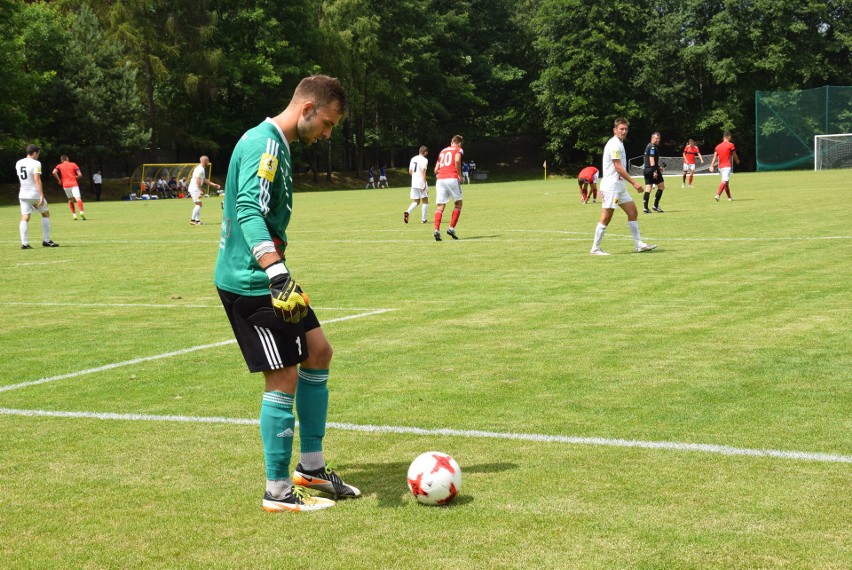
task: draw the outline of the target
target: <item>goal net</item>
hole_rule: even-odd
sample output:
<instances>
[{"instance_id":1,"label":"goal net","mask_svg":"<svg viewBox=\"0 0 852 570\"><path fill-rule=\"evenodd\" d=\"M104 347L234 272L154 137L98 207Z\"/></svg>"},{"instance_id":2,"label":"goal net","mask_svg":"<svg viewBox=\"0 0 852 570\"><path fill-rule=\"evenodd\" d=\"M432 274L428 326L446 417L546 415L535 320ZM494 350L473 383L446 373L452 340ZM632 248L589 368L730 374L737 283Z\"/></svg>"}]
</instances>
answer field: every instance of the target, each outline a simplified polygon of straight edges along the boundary
<instances>
[{"instance_id":1,"label":"goal net","mask_svg":"<svg viewBox=\"0 0 852 570\"><path fill-rule=\"evenodd\" d=\"M663 168L664 172L664 176L680 176L683 172L683 156L669 157L659 157L659 163ZM628 164L628 172L631 177L641 177L643 174L643 168L644 156L640 156L629 159ZM696 157L695 173L709 173L710 161L713 155L711 154L702 154L700 159Z\"/></svg>"},{"instance_id":2,"label":"goal net","mask_svg":"<svg viewBox=\"0 0 852 570\"><path fill-rule=\"evenodd\" d=\"M817 135L814 138L814 170L833 169L852 168L852 133L845 134Z\"/></svg>"},{"instance_id":3,"label":"goal net","mask_svg":"<svg viewBox=\"0 0 852 570\"><path fill-rule=\"evenodd\" d=\"M192 163L176 163L144 164L136 168L130 178L131 193L139 194L143 193L143 188L146 182L156 184L159 179L163 178L168 182L173 176L177 182L185 178L188 185L193 171L198 166L198 162ZM212 162L207 167L206 178L210 179L212 172Z\"/></svg>"}]
</instances>

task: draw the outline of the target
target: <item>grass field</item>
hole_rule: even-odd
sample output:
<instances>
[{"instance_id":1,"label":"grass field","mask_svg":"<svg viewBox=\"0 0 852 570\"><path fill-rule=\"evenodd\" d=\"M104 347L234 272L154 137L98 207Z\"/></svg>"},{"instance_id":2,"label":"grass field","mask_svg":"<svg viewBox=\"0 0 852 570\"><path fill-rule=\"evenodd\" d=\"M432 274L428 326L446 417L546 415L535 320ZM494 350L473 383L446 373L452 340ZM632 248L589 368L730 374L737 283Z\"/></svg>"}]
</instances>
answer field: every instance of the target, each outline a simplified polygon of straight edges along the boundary
<instances>
[{"instance_id":1,"label":"grass field","mask_svg":"<svg viewBox=\"0 0 852 570\"><path fill-rule=\"evenodd\" d=\"M50 195L55 249L41 248L38 215L30 223L31 251L19 250L17 206L0 207L0 566L7 568L500 568L852 568L852 334L850 171L755 174L734 174L734 202L712 200L718 176L700 177L691 191L672 178L659 214L639 215L643 239L660 247L653 253L634 255L624 214L617 212L602 246L612 257L588 256L600 205L582 205L573 179L467 185L458 241L433 241L431 224L401 223L408 189L297 194L287 264L309 294L335 351L326 457L366 495L319 513L271 515L260 510L265 475L257 422L263 381L246 371L212 284L221 212L216 198L203 207L204 227L189 226L190 201L89 203L87 222L73 222L59 197ZM407 492L404 475L411 459L430 448L453 454L463 468L462 496L448 508L420 507Z\"/></svg>"}]
</instances>

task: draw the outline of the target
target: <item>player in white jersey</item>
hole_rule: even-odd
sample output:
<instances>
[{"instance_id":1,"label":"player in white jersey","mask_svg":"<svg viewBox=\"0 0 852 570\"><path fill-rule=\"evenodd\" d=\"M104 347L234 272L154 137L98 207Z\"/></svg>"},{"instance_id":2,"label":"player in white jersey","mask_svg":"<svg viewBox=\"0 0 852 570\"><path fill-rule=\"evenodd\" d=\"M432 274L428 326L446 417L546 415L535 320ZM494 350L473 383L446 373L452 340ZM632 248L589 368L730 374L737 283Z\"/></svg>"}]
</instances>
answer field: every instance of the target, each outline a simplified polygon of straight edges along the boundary
<instances>
[{"instance_id":1,"label":"player in white jersey","mask_svg":"<svg viewBox=\"0 0 852 570\"><path fill-rule=\"evenodd\" d=\"M643 191L643 186L631 178L628 173L626 167L627 160L623 142L628 132L629 124L624 118L618 118L614 121L613 136L606 144L603 155L603 176L600 187L602 199L602 214L596 228L594 239L590 255L609 255L600 249L600 245L607 227L611 220L616 205L620 206L628 216L628 225L633 238L636 253L654 250L657 245L649 245L641 240L638 225L638 213L635 203L626 188L627 181L638 191Z\"/></svg>"},{"instance_id":2,"label":"player in white jersey","mask_svg":"<svg viewBox=\"0 0 852 570\"><path fill-rule=\"evenodd\" d=\"M17 161L15 169L20 182L19 198L21 211L21 220L19 225L21 241L21 249L33 249L28 240L28 224L32 211L38 211L42 216L42 227L43 239L42 246L47 247L59 247L50 238L50 219L47 201L44 196L43 186L41 178L42 172L41 164L38 159L40 152L39 146L31 144L27 148L27 157Z\"/></svg>"},{"instance_id":3,"label":"player in white jersey","mask_svg":"<svg viewBox=\"0 0 852 570\"><path fill-rule=\"evenodd\" d=\"M404 213L404 222L408 223L410 214L417 205L422 203L422 218L421 223L427 223L428 201L428 185L426 179L426 172L428 165L428 160L426 157L429 149L425 146L420 146L419 154L411 158L408 171L412 178L410 197L412 201L408 209Z\"/></svg>"},{"instance_id":4,"label":"player in white jersey","mask_svg":"<svg viewBox=\"0 0 852 570\"><path fill-rule=\"evenodd\" d=\"M192 173L188 188L188 191L193 200L195 205L192 214L190 222L191 225L202 225L200 218L200 213L202 205L203 189L204 183L217 189L221 189L221 185L215 183L206 179L206 169L210 162L208 156L201 156L199 165L196 166Z\"/></svg>"}]
</instances>

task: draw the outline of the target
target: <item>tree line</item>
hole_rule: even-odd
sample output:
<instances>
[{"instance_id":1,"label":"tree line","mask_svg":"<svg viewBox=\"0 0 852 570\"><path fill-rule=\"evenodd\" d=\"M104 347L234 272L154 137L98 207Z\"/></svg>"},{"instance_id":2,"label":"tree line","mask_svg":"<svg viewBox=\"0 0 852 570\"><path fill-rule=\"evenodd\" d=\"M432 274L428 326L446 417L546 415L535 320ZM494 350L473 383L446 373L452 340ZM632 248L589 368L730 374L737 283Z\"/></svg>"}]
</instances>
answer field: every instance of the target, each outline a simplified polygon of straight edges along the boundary
<instances>
[{"instance_id":1,"label":"tree line","mask_svg":"<svg viewBox=\"0 0 852 570\"><path fill-rule=\"evenodd\" d=\"M651 131L660 131L671 152L678 152L687 138L694 138L709 150L730 129L746 166L754 162L754 91L804 89L825 85L852 85L852 2L848 0L720 0L683 2L679 0L382 0L133 0L0 1L0 19L8 23L0 40L0 160L12 164L31 141L43 147L51 160L70 153L81 165L130 164L135 160L191 161L203 152L226 162L240 133L284 108L299 78L319 72L339 77L350 94L351 113L328 144L305 150L294 144L294 156L315 173L359 169L377 161L388 165L422 145L443 146L454 133L464 134L467 141L531 135L545 143L527 151L561 169L599 160L602 145L611 135L612 118L623 116L632 121L627 150L641 152Z\"/></svg>"}]
</instances>

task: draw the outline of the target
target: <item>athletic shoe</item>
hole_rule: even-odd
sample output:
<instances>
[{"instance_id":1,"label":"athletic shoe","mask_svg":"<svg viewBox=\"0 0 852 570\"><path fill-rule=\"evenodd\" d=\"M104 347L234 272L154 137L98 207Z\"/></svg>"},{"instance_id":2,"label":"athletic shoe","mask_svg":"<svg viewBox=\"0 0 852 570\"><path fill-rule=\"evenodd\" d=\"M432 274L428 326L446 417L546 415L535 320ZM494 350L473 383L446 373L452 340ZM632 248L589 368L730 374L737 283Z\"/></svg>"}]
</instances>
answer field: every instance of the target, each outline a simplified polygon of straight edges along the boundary
<instances>
[{"instance_id":1,"label":"athletic shoe","mask_svg":"<svg viewBox=\"0 0 852 570\"><path fill-rule=\"evenodd\" d=\"M434 234L435 241L439 241L438 242L442 241L441 235L439 230L435 230L434 233Z\"/></svg>"},{"instance_id":2,"label":"athletic shoe","mask_svg":"<svg viewBox=\"0 0 852 570\"><path fill-rule=\"evenodd\" d=\"M694 185L693 184L689 184L688 188L689 187L690 188L694 188Z\"/></svg>"},{"instance_id":3,"label":"athletic shoe","mask_svg":"<svg viewBox=\"0 0 852 570\"><path fill-rule=\"evenodd\" d=\"M80 216L83 221L86 221L87 219L84 213L82 212L80 212Z\"/></svg>"},{"instance_id":4,"label":"athletic shoe","mask_svg":"<svg viewBox=\"0 0 852 570\"><path fill-rule=\"evenodd\" d=\"M717 195L714 197L717 202L719 201L720 197L721 196Z\"/></svg>"},{"instance_id":5,"label":"athletic shoe","mask_svg":"<svg viewBox=\"0 0 852 570\"><path fill-rule=\"evenodd\" d=\"M728 201L733 201L733 198L728 198Z\"/></svg>"},{"instance_id":6,"label":"athletic shoe","mask_svg":"<svg viewBox=\"0 0 852 570\"><path fill-rule=\"evenodd\" d=\"M665 213L664 212L661 208L655 206L655 207L651 208L656 212L661 213Z\"/></svg>"},{"instance_id":7,"label":"athletic shoe","mask_svg":"<svg viewBox=\"0 0 852 570\"><path fill-rule=\"evenodd\" d=\"M598 248L590 250L590 255L595 256L606 256L611 255Z\"/></svg>"},{"instance_id":8,"label":"athletic shoe","mask_svg":"<svg viewBox=\"0 0 852 570\"><path fill-rule=\"evenodd\" d=\"M406 223L407 224L409 220L409 213L410 212L406 211L403 213L404 223Z\"/></svg>"},{"instance_id":9,"label":"athletic shoe","mask_svg":"<svg viewBox=\"0 0 852 570\"><path fill-rule=\"evenodd\" d=\"M197 225L197 224L196 220L192 219L191 219L189 223L191 224L189 225Z\"/></svg>"},{"instance_id":10,"label":"athletic shoe","mask_svg":"<svg viewBox=\"0 0 852 570\"><path fill-rule=\"evenodd\" d=\"M635 248L636 253L647 252L654 250L658 246L654 245L649 245L643 242L639 245L639 246Z\"/></svg>"},{"instance_id":11,"label":"athletic shoe","mask_svg":"<svg viewBox=\"0 0 852 570\"><path fill-rule=\"evenodd\" d=\"M31 249L32 249L32 246L28 244L22 244L21 247L22 250Z\"/></svg>"},{"instance_id":12,"label":"athletic shoe","mask_svg":"<svg viewBox=\"0 0 852 570\"><path fill-rule=\"evenodd\" d=\"M316 470L309 471L304 469L300 462L293 474L293 483L297 485L334 495L338 499L359 497L361 494L360 490L353 486L345 484L329 465L323 467Z\"/></svg>"},{"instance_id":13,"label":"athletic shoe","mask_svg":"<svg viewBox=\"0 0 852 570\"><path fill-rule=\"evenodd\" d=\"M75 213L73 216L72 214L72 217L73 221L77 221L78 218L77 217Z\"/></svg>"},{"instance_id":14,"label":"athletic shoe","mask_svg":"<svg viewBox=\"0 0 852 570\"><path fill-rule=\"evenodd\" d=\"M42 243L43 247L59 247L59 244L56 243L51 240L47 240L49 241L43 241Z\"/></svg>"},{"instance_id":15,"label":"athletic shoe","mask_svg":"<svg viewBox=\"0 0 852 570\"><path fill-rule=\"evenodd\" d=\"M593 203L596 203L596 199L593 199Z\"/></svg>"},{"instance_id":16,"label":"athletic shoe","mask_svg":"<svg viewBox=\"0 0 852 570\"><path fill-rule=\"evenodd\" d=\"M459 238L456 234L454 228L450 227L447 231L447 234L451 236L454 240L458 240Z\"/></svg>"},{"instance_id":17,"label":"athletic shoe","mask_svg":"<svg viewBox=\"0 0 852 570\"><path fill-rule=\"evenodd\" d=\"M581 200L582 204L587 204L587 200Z\"/></svg>"},{"instance_id":18,"label":"athletic shoe","mask_svg":"<svg viewBox=\"0 0 852 570\"><path fill-rule=\"evenodd\" d=\"M263 510L269 512L280 512L287 511L292 512L313 511L320 510L334 506L335 502L329 499L311 496L307 494L305 490L298 487L291 487L282 499L274 499L268 491L264 495L262 503Z\"/></svg>"},{"instance_id":19,"label":"athletic shoe","mask_svg":"<svg viewBox=\"0 0 852 570\"><path fill-rule=\"evenodd\" d=\"M683 183L681 186L682 189L686 187L685 186Z\"/></svg>"},{"instance_id":20,"label":"athletic shoe","mask_svg":"<svg viewBox=\"0 0 852 570\"><path fill-rule=\"evenodd\" d=\"M647 209L649 208L645 208L644 207L643 212L647 214L651 213L651 210Z\"/></svg>"},{"instance_id":21,"label":"athletic shoe","mask_svg":"<svg viewBox=\"0 0 852 570\"><path fill-rule=\"evenodd\" d=\"M425 219L424 219L420 221L422 222L420 223L425 224L429 222Z\"/></svg>"}]
</instances>

